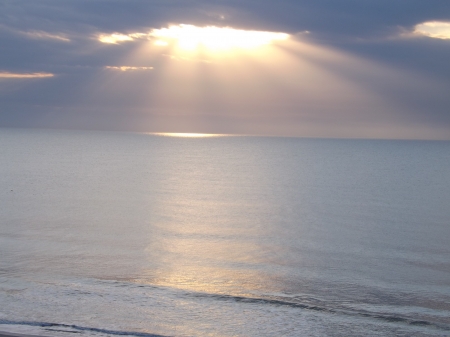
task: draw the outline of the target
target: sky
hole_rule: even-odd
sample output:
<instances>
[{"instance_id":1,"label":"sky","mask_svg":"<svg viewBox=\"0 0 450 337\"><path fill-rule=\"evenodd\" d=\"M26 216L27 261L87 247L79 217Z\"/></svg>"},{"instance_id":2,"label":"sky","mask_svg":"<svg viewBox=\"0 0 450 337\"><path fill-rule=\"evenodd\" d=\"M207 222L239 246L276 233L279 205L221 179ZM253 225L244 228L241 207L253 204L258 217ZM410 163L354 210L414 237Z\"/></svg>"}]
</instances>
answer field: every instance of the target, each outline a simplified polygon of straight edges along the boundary
<instances>
[{"instance_id":1,"label":"sky","mask_svg":"<svg viewBox=\"0 0 450 337\"><path fill-rule=\"evenodd\" d=\"M306 137L413 139L450 139L450 1L446 0L215 0L0 0L0 127L81 129L150 132L216 133Z\"/></svg>"}]
</instances>

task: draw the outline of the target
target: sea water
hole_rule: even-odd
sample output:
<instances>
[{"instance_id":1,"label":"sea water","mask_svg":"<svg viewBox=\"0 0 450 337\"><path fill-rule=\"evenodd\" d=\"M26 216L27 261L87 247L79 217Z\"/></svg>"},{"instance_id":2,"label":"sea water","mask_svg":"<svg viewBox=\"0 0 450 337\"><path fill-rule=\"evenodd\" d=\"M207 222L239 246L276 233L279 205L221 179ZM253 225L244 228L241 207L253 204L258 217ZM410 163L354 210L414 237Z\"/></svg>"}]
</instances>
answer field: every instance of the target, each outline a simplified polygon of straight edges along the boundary
<instances>
[{"instance_id":1,"label":"sea water","mask_svg":"<svg viewBox=\"0 0 450 337\"><path fill-rule=\"evenodd\" d=\"M84 131L0 129L0 330L54 336L220 336L450 336L450 142L419 141L309 139L242 136L193 137L170 137L162 135Z\"/></svg>"}]
</instances>

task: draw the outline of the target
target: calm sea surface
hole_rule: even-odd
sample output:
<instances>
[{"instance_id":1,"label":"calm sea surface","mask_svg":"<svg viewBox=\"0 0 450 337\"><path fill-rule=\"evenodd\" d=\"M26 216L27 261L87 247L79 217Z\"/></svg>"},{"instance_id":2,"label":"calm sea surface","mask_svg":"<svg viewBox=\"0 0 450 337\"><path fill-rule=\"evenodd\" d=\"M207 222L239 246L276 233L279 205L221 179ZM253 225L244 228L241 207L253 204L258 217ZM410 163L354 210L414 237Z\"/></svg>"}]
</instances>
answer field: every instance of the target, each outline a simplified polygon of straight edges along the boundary
<instances>
[{"instance_id":1,"label":"calm sea surface","mask_svg":"<svg viewBox=\"0 0 450 337\"><path fill-rule=\"evenodd\" d=\"M203 138L186 138L130 133L0 129L0 330L56 336L200 336L450 336L450 142L365 140L333 140L231 136Z\"/></svg>"}]
</instances>

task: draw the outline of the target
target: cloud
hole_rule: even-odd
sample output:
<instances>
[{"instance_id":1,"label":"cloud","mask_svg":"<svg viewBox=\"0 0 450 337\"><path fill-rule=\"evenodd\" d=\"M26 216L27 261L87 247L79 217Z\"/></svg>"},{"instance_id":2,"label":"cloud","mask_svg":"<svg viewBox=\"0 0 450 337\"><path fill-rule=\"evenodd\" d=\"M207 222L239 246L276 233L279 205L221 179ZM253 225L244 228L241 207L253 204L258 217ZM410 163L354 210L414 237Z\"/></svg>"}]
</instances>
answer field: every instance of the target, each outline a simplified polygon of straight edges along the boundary
<instances>
[{"instance_id":1,"label":"cloud","mask_svg":"<svg viewBox=\"0 0 450 337\"><path fill-rule=\"evenodd\" d=\"M119 33L115 32L117 33L109 34L100 34L98 37L98 41L108 44L117 44L123 42L132 41L138 38L141 38L146 36L149 34L141 33L125 34Z\"/></svg>"},{"instance_id":2,"label":"cloud","mask_svg":"<svg viewBox=\"0 0 450 337\"><path fill-rule=\"evenodd\" d=\"M426 36L431 38L442 39L450 39L450 22L434 21L430 21L428 22L424 22L416 25L413 33L416 35Z\"/></svg>"},{"instance_id":3,"label":"cloud","mask_svg":"<svg viewBox=\"0 0 450 337\"><path fill-rule=\"evenodd\" d=\"M53 77L54 75L55 74L42 72L32 73L18 73L4 72L0 72L0 78L19 79L39 78L44 78Z\"/></svg>"},{"instance_id":4,"label":"cloud","mask_svg":"<svg viewBox=\"0 0 450 337\"><path fill-rule=\"evenodd\" d=\"M105 69L113 70L126 71L143 70L152 70L155 68L151 67L145 67L127 66L106 66Z\"/></svg>"},{"instance_id":5,"label":"cloud","mask_svg":"<svg viewBox=\"0 0 450 337\"><path fill-rule=\"evenodd\" d=\"M89 128L151 131L178 129L187 132L225 132L312 135L343 135L338 130L348 126L348 135L364 136L372 128L387 128L395 136L395 128L426 127L437 132L425 131L432 138L449 138L450 122L449 106L450 70L448 55L450 47L440 26L438 37L428 22L449 22L450 0L425 1L415 0L408 1L408 10L391 0L356 1L352 0L281 0L277 2L242 0L205 1L120 0L102 1L76 0L57 1L53 0L13 0L0 8L0 125ZM182 50L178 38L153 36L156 32L181 22L199 27L233 27L242 31L285 32L291 34L289 41L274 41L275 45L256 50L219 53L200 48L196 50ZM366 123L367 129L358 131L353 121ZM196 130L195 124L212 126ZM355 59L369 62L360 65ZM50 80L39 80L54 75Z\"/></svg>"},{"instance_id":6,"label":"cloud","mask_svg":"<svg viewBox=\"0 0 450 337\"><path fill-rule=\"evenodd\" d=\"M56 40L62 42L68 42L72 41L64 34L58 33L50 33L46 31L42 30L23 30L12 28L2 24L0 24L0 29L1 29L17 34L24 36L28 38L35 39L52 40Z\"/></svg>"},{"instance_id":7,"label":"cloud","mask_svg":"<svg viewBox=\"0 0 450 337\"><path fill-rule=\"evenodd\" d=\"M66 42L70 42L70 39L65 36L61 34L53 34L43 31L39 31L35 30L33 31L19 32L24 35L25 35L30 38L37 39L57 40L59 41Z\"/></svg>"}]
</instances>

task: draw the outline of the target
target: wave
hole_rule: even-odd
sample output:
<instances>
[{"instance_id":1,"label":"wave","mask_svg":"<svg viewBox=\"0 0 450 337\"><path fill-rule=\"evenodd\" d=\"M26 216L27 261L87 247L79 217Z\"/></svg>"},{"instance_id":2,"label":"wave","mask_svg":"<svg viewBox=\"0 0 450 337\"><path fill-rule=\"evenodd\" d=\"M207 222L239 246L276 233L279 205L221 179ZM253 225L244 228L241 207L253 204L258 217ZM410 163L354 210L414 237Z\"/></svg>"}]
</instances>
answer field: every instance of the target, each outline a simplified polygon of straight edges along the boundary
<instances>
[{"instance_id":1,"label":"wave","mask_svg":"<svg viewBox=\"0 0 450 337\"><path fill-rule=\"evenodd\" d=\"M72 333L80 333L86 331L106 334L110 335L125 336L148 337L174 337L172 336L155 334L142 332L114 330L83 326L66 324L58 323L44 322L22 321L0 320L0 325L23 325L27 326L40 327L46 330L52 331ZM68 329L72 329L76 331L63 330L63 328Z\"/></svg>"},{"instance_id":2,"label":"wave","mask_svg":"<svg viewBox=\"0 0 450 337\"><path fill-rule=\"evenodd\" d=\"M276 298L266 298L239 296L220 294L192 293L189 296L209 298L222 301L231 301L262 305L286 306L288 307L327 313L340 314L350 316L380 320L391 323L400 323L415 326L421 326L439 329L439 330L450 331L450 325L442 323L433 322L428 320L416 319L396 314L372 312L368 311L349 308L333 308L322 305L310 304L299 302L295 302L284 299Z\"/></svg>"},{"instance_id":3,"label":"wave","mask_svg":"<svg viewBox=\"0 0 450 337\"><path fill-rule=\"evenodd\" d=\"M261 294L260 297L254 297L247 295L218 294L203 292L194 292L168 287L163 287L146 284L133 285L133 286L169 291L177 290L179 295L194 298L203 298L211 300L224 301L230 301L251 304L277 306L281 306L325 313L335 314L339 314L352 317L358 317L393 323L403 324L411 326L419 326L437 329L443 331L450 331L450 325L442 322L438 322L434 320L410 317L397 313L389 313L365 310L358 308L353 308L342 305L338 306L335 302L331 303L326 301L322 301L311 297L307 299L296 297L285 297L281 294L276 296L272 295L266 295ZM124 286L130 284L129 282L113 281L116 285Z\"/></svg>"},{"instance_id":4,"label":"wave","mask_svg":"<svg viewBox=\"0 0 450 337\"><path fill-rule=\"evenodd\" d=\"M138 294L133 293L141 298L141 291L150 290L152 293L162 291L159 296L168 297L180 297L202 299L209 301L216 301L235 302L252 305L263 306L289 307L290 308L343 316L373 320L394 324L407 325L407 326L444 331L446 335L450 333L450 325L445 322L439 321L439 317L427 316L423 316L419 314L412 315L402 314L394 312L386 312L375 310L357 308L345 306L343 303L323 301L312 297L304 298L299 296L291 297L281 294L272 294L244 295L222 294L202 292L193 292L174 288L143 284L138 284L128 281L121 281L101 280L102 289L106 286L121 287L119 288L127 287L131 291L139 288ZM19 325L39 327L41 329L53 332L64 332L76 334L83 332L89 332L115 336L158 337L168 337L171 335L164 335L135 331L125 331L77 325L49 322L42 322L0 319L0 325ZM94 294L90 288L88 290L82 289L75 289L77 295L81 293L89 295Z\"/></svg>"}]
</instances>

